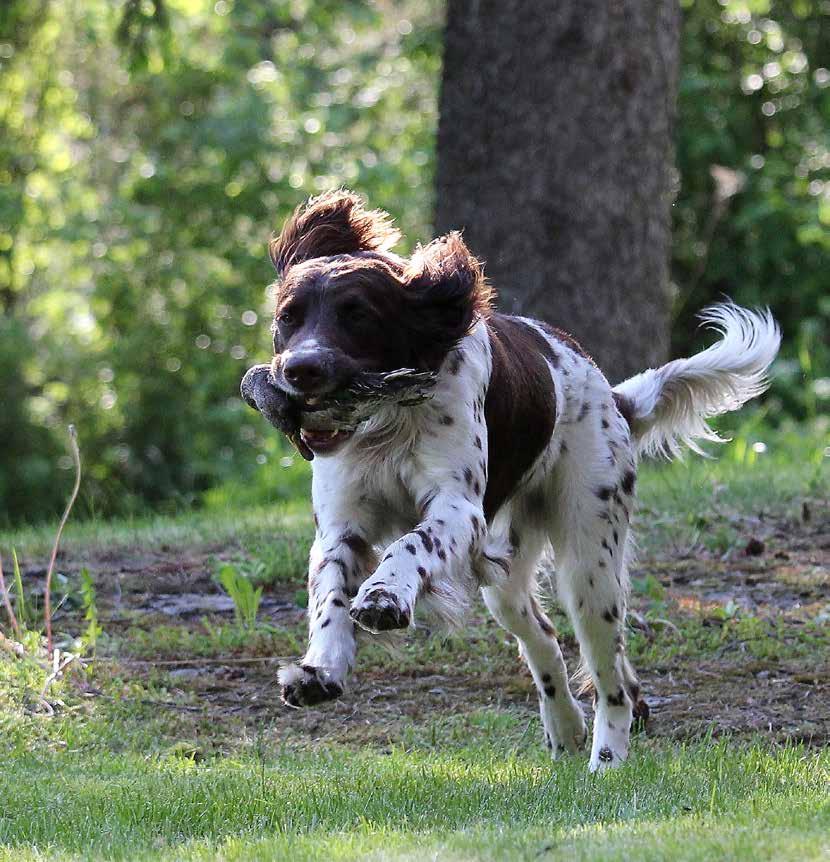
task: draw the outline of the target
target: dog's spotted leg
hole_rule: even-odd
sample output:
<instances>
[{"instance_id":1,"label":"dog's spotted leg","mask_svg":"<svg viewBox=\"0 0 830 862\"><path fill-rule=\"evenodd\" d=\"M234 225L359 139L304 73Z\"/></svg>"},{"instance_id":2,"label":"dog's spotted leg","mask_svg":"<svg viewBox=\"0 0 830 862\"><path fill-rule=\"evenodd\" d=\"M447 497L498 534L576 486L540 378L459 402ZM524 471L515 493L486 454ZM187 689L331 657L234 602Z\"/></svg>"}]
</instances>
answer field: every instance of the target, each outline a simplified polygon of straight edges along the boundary
<instances>
[{"instance_id":1,"label":"dog's spotted leg","mask_svg":"<svg viewBox=\"0 0 830 862\"><path fill-rule=\"evenodd\" d=\"M557 581L560 595L571 618L580 647L584 666L590 676L596 692L594 725L590 764L591 772L618 766L628 755L630 729L632 720L632 700L629 692L632 674L624 656L624 623L626 611L626 582L625 546L628 526L624 518L612 516L610 521L604 518L588 521L593 529L557 558ZM578 557L574 555L572 548L578 548L581 552Z\"/></svg>"},{"instance_id":2,"label":"dog's spotted leg","mask_svg":"<svg viewBox=\"0 0 830 862\"><path fill-rule=\"evenodd\" d=\"M452 493L437 493L429 502L425 516L415 529L393 543L387 548L375 573L362 584L352 604L351 617L363 628L373 633L409 626L413 620L416 601L421 598L428 602L434 612L450 624L458 624L462 621L472 589L470 557L485 535L485 521L480 504Z\"/></svg>"},{"instance_id":3,"label":"dog's spotted leg","mask_svg":"<svg viewBox=\"0 0 830 862\"><path fill-rule=\"evenodd\" d=\"M484 601L496 620L517 638L520 650L528 665L538 692L545 742L555 759L566 752L573 753L583 746L586 736L585 722L580 705L572 695L569 687L567 670L553 626L534 596L536 589L536 571L545 536L524 534L517 549L514 545L508 578L498 585L486 587L482 590Z\"/></svg>"},{"instance_id":4,"label":"dog's spotted leg","mask_svg":"<svg viewBox=\"0 0 830 862\"><path fill-rule=\"evenodd\" d=\"M309 640L307 652L299 663L284 666L279 673L283 702L294 707L312 705L339 697L343 693L347 678L353 667L356 651L354 624L349 615L349 603L361 582L375 566L374 554L363 532L349 521L335 520L324 523L322 515L318 515L317 534L311 550L308 587L308 608Z\"/></svg>"}]
</instances>

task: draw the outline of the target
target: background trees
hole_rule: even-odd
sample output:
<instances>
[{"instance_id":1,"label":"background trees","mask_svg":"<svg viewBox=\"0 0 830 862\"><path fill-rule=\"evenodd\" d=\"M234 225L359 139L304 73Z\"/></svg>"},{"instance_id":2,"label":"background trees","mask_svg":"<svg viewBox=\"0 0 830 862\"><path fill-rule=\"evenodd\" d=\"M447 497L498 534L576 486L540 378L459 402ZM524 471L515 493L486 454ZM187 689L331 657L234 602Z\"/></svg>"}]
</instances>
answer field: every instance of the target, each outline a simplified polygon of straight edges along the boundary
<instances>
[{"instance_id":1,"label":"background trees","mask_svg":"<svg viewBox=\"0 0 830 862\"><path fill-rule=\"evenodd\" d=\"M363 3L235 0L170 0L124 5L95 0L72 4L14 0L0 11L0 520L43 519L60 510L70 479L62 429L69 420L78 425L87 468L81 507L102 514L197 501L229 479L240 479L254 493L279 498L293 469L279 466L289 453L243 410L235 391L243 369L268 354L268 235L305 195L332 185L350 184L396 215L410 243L432 236L434 151L444 6L437 0ZM678 167L673 256L673 350L689 348L691 313L724 293L746 302L770 302L784 323L787 345L777 395L780 406L797 415L822 410L828 368L830 180L830 72L820 64L830 55L830 10L817 0L697 0L685 4L676 134Z\"/></svg>"}]
</instances>

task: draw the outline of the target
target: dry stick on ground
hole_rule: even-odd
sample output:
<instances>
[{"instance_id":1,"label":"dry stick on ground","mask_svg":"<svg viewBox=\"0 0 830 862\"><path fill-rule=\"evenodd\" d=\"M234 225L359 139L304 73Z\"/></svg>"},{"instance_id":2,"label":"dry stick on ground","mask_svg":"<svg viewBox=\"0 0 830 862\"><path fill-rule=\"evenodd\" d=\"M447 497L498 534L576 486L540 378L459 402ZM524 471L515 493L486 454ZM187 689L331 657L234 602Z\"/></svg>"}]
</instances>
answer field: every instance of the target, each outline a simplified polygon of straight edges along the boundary
<instances>
[{"instance_id":1,"label":"dry stick on ground","mask_svg":"<svg viewBox=\"0 0 830 862\"><path fill-rule=\"evenodd\" d=\"M39 697L39 702L49 715L54 715L54 709L51 704L47 701L46 696L51 685L58 679L69 664L78 658L75 654L69 653L62 653L57 649L52 656L52 669L45 681Z\"/></svg>"},{"instance_id":2,"label":"dry stick on ground","mask_svg":"<svg viewBox=\"0 0 830 862\"><path fill-rule=\"evenodd\" d=\"M10 601L9 596L4 577L2 562L2 556L0 556L0 590L13 632L18 639L20 638L20 628Z\"/></svg>"},{"instance_id":3,"label":"dry stick on ground","mask_svg":"<svg viewBox=\"0 0 830 862\"><path fill-rule=\"evenodd\" d=\"M46 576L44 600L44 611L47 641L47 653L51 660L53 652L51 609L50 593L51 589L51 581L61 536L79 491L81 478L81 463L76 431L74 425L68 425L70 446L76 472L74 488L58 528Z\"/></svg>"}]
</instances>

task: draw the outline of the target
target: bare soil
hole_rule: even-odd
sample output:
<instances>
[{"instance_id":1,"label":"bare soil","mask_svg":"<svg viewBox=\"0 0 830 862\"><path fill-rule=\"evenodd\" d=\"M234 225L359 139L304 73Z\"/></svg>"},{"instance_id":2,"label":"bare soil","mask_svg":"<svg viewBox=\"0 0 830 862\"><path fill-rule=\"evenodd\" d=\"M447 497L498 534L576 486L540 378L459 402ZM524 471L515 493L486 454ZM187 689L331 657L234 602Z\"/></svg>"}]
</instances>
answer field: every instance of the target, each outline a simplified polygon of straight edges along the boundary
<instances>
[{"instance_id":1,"label":"bare soil","mask_svg":"<svg viewBox=\"0 0 830 862\"><path fill-rule=\"evenodd\" d=\"M536 711L536 696L529 676L506 635L477 607L468 630L442 646L424 625L412 633L399 658L372 648L342 700L301 711L282 706L275 677L278 663L295 655L272 654L282 632L303 642L304 610L295 602L302 584L281 584L266 589L259 620L267 624L270 640L257 634L230 649L219 640L213 654L190 652L186 636L173 654L163 638L137 658L128 645L134 632L156 633L174 626L186 633L203 633L233 621L233 604L212 578L216 560L231 555L218 551L183 554L169 550L111 554L84 561L96 579L100 619L108 638L99 652L98 673L162 685L164 692L141 701L152 709L168 709L183 722L183 734L225 741L266 731L271 738L313 743L323 740L386 746L409 733L428 734L436 725L457 722L464 732L489 732L476 718L485 710L507 710L531 720ZM634 589L630 619L646 650L636 661L650 713L646 731L649 735L682 739L709 733L749 734L821 744L830 738L830 508L823 505L799 521L735 519L746 542L719 556L700 548L670 551L639 562L633 574L635 585L650 575L663 587L660 603ZM690 647L691 631L718 634L731 624L730 634L708 651ZM759 622L750 637L744 639L734 621L751 617ZM574 667L577 648L566 633L562 643ZM80 565L64 559L62 569L71 575ZM26 582L37 582L42 573L30 567Z\"/></svg>"}]
</instances>

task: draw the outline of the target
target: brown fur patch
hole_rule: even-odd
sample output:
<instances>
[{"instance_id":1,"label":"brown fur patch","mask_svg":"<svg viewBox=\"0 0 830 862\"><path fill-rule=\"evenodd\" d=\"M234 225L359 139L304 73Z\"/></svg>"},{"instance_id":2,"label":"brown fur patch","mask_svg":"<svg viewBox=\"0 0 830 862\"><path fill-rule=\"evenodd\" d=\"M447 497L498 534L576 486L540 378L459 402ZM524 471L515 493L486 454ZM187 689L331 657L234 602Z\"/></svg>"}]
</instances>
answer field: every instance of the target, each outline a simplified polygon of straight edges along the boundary
<instances>
[{"instance_id":1,"label":"brown fur patch","mask_svg":"<svg viewBox=\"0 0 830 862\"><path fill-rule=\"evenodd\" d=\"M366 211L360 196L341 188L311 198L298 208L285 224L279 236L272 239L269 245L269 255L280 276L292 265L313 258L368 251L388 250L400 239L400 232L393 226L387 213L378 210Z\"/></svg>"},{"instance_id":2,"label":"brown fur patch","mask_svg":"<svg viewBox=\"0 0 830 862\"><path fill-rule=\"evenodd\" d=\"M626 396L616 392L612 393L617 409L631 428L634 418L634 403Z\"/></svg>"},{"instance_id":3,"label":"brown fur patch","mask_svg":"<svg viewBox=\"0 0 830 862\"><path fill-rule=\"evenodd\" d=\"M485 515L489 521L517 489L519 481L545 448L554 430L556 405L554 389L546 361L551 359L552 351L547 341L532 327L514 318L494 313L488 320L493 367L484 407L488 433L488 479L484 500Z\"/></svg>"}]
</instances>

